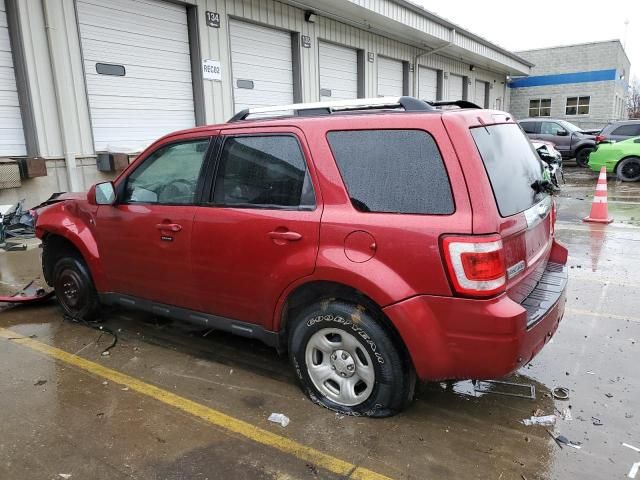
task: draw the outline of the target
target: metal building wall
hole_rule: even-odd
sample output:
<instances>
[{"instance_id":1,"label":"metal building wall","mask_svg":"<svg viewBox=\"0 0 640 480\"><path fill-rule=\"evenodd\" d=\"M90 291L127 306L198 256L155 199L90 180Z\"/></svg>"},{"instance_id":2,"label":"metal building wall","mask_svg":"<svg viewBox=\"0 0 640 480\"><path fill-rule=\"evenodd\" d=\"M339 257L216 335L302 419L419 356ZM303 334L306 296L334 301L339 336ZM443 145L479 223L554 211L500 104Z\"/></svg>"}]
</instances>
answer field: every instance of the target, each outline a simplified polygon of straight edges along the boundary
<instances>
[{"instance_id":1,"label":"metal building wall","mask_svg":"<svg viewBox=\"0 0 640 480\"><path fill-rule=\"evenodd\" d=\"M53 191L68 190L86 190L92 183L114 177L97 171L78 28L75 0L5 0L10 4L20 46L20 64L25 76L23 93L28 100L25 128L30 130L27 139L28 155L48 158L49 176L27 181L19 193L0 190L0 202L27 192L34 202L44 199ZM300 96L302 101L317 101L319 97L319 75L318 46L322 40L364 51L362 94L369 97L377 96L377 69L378 55L407 62L412 68L408 76L409 92L415 93L413 87L416 56L429 51L319 14L314 23L305 21L305 10L274 0L187 0L181 3L193 7L190 11L190 38L194 63L194 90L197 110L202 107L201 121L209 124L223 122L233 115L233 91L228 19L233 18L295 33L294 59L298 59L300 71ZM418 64L443 72L442 98L448 98L448 81L443 75L455 74L465 76L473 86L476 78L492 83L490 107L503 89L504 74L488 71L471 71L468 63L453 59L461 47L455 42L452 47L420 58ZM452 38L457 42L471 42L468 48L488 48L472 38L465 39L453 34L450 26L438 24L436 20L422 17L388 0L364 0L363 8L374 8L443 39ZM218 60L221 65L222 81L202 80L202 71L198 72L200 59ZM219 13L221 21L218 28L206 25L206 11ZM505 69L515 60L499 51L490 54L502 60ZM310 38L310 48L305 48L298 41L302 35ZM508 109L507 97L503 96L503 109ZM472 102L474 88L468 88ZM362 1L346 0L356 4Z\"/></svg>"}]
</instances>

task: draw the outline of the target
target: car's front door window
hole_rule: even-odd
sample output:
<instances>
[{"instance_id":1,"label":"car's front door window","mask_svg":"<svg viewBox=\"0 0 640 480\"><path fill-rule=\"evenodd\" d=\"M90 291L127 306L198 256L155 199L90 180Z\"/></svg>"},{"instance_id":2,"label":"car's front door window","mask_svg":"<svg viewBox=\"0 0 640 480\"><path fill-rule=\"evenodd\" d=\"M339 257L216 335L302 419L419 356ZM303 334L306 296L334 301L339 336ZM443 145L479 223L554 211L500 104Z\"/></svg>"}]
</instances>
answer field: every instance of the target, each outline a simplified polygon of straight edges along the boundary
<instances>
[{"instance_id":1,"label":"car's front door window","mask_svg":"<svg viewBox=\"0 0 640 480\"><path fill-rule=\"evenodd\" d=\"M566 131L562 126L557 123L553 122L543 122L542 125L541 130L541 134L548 135L557 135L559 131L565 132Z\"/></svg>"},{"instance_id":2,"label":"car's front door window","mask_svg":"<svg viewBox=\"0 0 640 480\"><path fill-rule=\"evenodd\" d=\"M170 144L155 151L126 179L125 192L121 203L138 203L168 205L189 205L195 203L198 181L209 143L209 138Z\"/></svg>"}]
</instances>

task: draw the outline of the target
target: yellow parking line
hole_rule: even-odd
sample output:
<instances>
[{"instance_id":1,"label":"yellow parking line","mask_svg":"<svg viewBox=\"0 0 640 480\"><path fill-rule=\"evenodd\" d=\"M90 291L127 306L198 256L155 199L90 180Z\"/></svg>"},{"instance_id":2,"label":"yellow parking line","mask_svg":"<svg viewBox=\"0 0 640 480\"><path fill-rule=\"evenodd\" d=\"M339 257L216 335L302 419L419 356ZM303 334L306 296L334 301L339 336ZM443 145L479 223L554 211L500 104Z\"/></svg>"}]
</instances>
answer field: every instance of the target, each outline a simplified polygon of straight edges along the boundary
<instances>
[{"instance_id":1,"label":"yellow parking line","mask_svg":"<svg viewBox=\"0 0 640 480\"><path fill-rule=\"evenodd\" d=\"M565 311L567 313L579 315L585 315L601 317L607 317L615 319L624 320L628 320L636 323L640 323L640 318L633 317L624 315L620 315L608 313L602 313L586 310L577 309L571 308L566 308Z\"/></svg>"},{"instance_id":2,"label":"yellow parking line","mask_svg":"<svg viewBox=\"0 0 640 480\"><path fill-rule=\"evenodd\" d=\"M19 344L50 357L121 385L183 411L228 431L238 434L258 443L273 448L336 474L359 480L390 480L388 477L339 459L280 435L274 433L233 417L130 376L38 341L0 327L0 338L10 339Z\"/></svg>"}]
</instances>

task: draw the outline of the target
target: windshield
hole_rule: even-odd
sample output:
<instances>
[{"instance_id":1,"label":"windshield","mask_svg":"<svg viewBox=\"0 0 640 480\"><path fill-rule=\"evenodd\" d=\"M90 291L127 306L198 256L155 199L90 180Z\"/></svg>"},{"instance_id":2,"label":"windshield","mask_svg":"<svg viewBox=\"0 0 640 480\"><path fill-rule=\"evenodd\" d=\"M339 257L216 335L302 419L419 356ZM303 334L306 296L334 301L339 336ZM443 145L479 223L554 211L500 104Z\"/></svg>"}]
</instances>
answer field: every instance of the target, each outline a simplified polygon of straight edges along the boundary
<instances>
[{"instance_id":1,"label":"windshield","mask_svg":"<svg viewBox=\"0 0 640 480\"><path fill-rule=\"evenodd\" d=\"M500 124L491 126L471 128L471 132L478 149L487 172L500 213L503 217L512 216L525 210L542 200L545 194L536 192L532 185L543 180L543 166L531 144L523 132L517 124Z\"/></svg>"}]
</instances>

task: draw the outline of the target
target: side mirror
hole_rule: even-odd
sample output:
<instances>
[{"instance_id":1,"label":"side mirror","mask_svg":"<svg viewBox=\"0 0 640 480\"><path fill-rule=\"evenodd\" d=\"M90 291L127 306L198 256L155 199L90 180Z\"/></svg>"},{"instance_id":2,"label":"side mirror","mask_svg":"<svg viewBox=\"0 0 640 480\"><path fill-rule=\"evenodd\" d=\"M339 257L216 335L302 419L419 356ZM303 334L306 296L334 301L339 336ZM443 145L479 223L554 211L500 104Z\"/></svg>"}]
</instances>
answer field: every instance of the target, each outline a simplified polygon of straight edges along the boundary
<instances>
[{"instance_id":1,"label":"side mirror","mask_svg":"<svg viewBox=\"0 0 640 480\"><path fill-rule=\"evenodd\" d=\"M95 185L91 187L87 195L88 200L90 204L97 205L113 205L116 199L116 195L114 186L112 182L104 182Z\"/></svg>"},{"instance_id":2,"label":"side mirror","mask_svg":"<svg viewBox=\"0 0 640 480\"><path fill-rule=\"evenodd\" d=\"M563 129L560 129L556 131L556 135L559 136L568 136L568 131L567 131Z\"/></svg>"}]
</instances>

